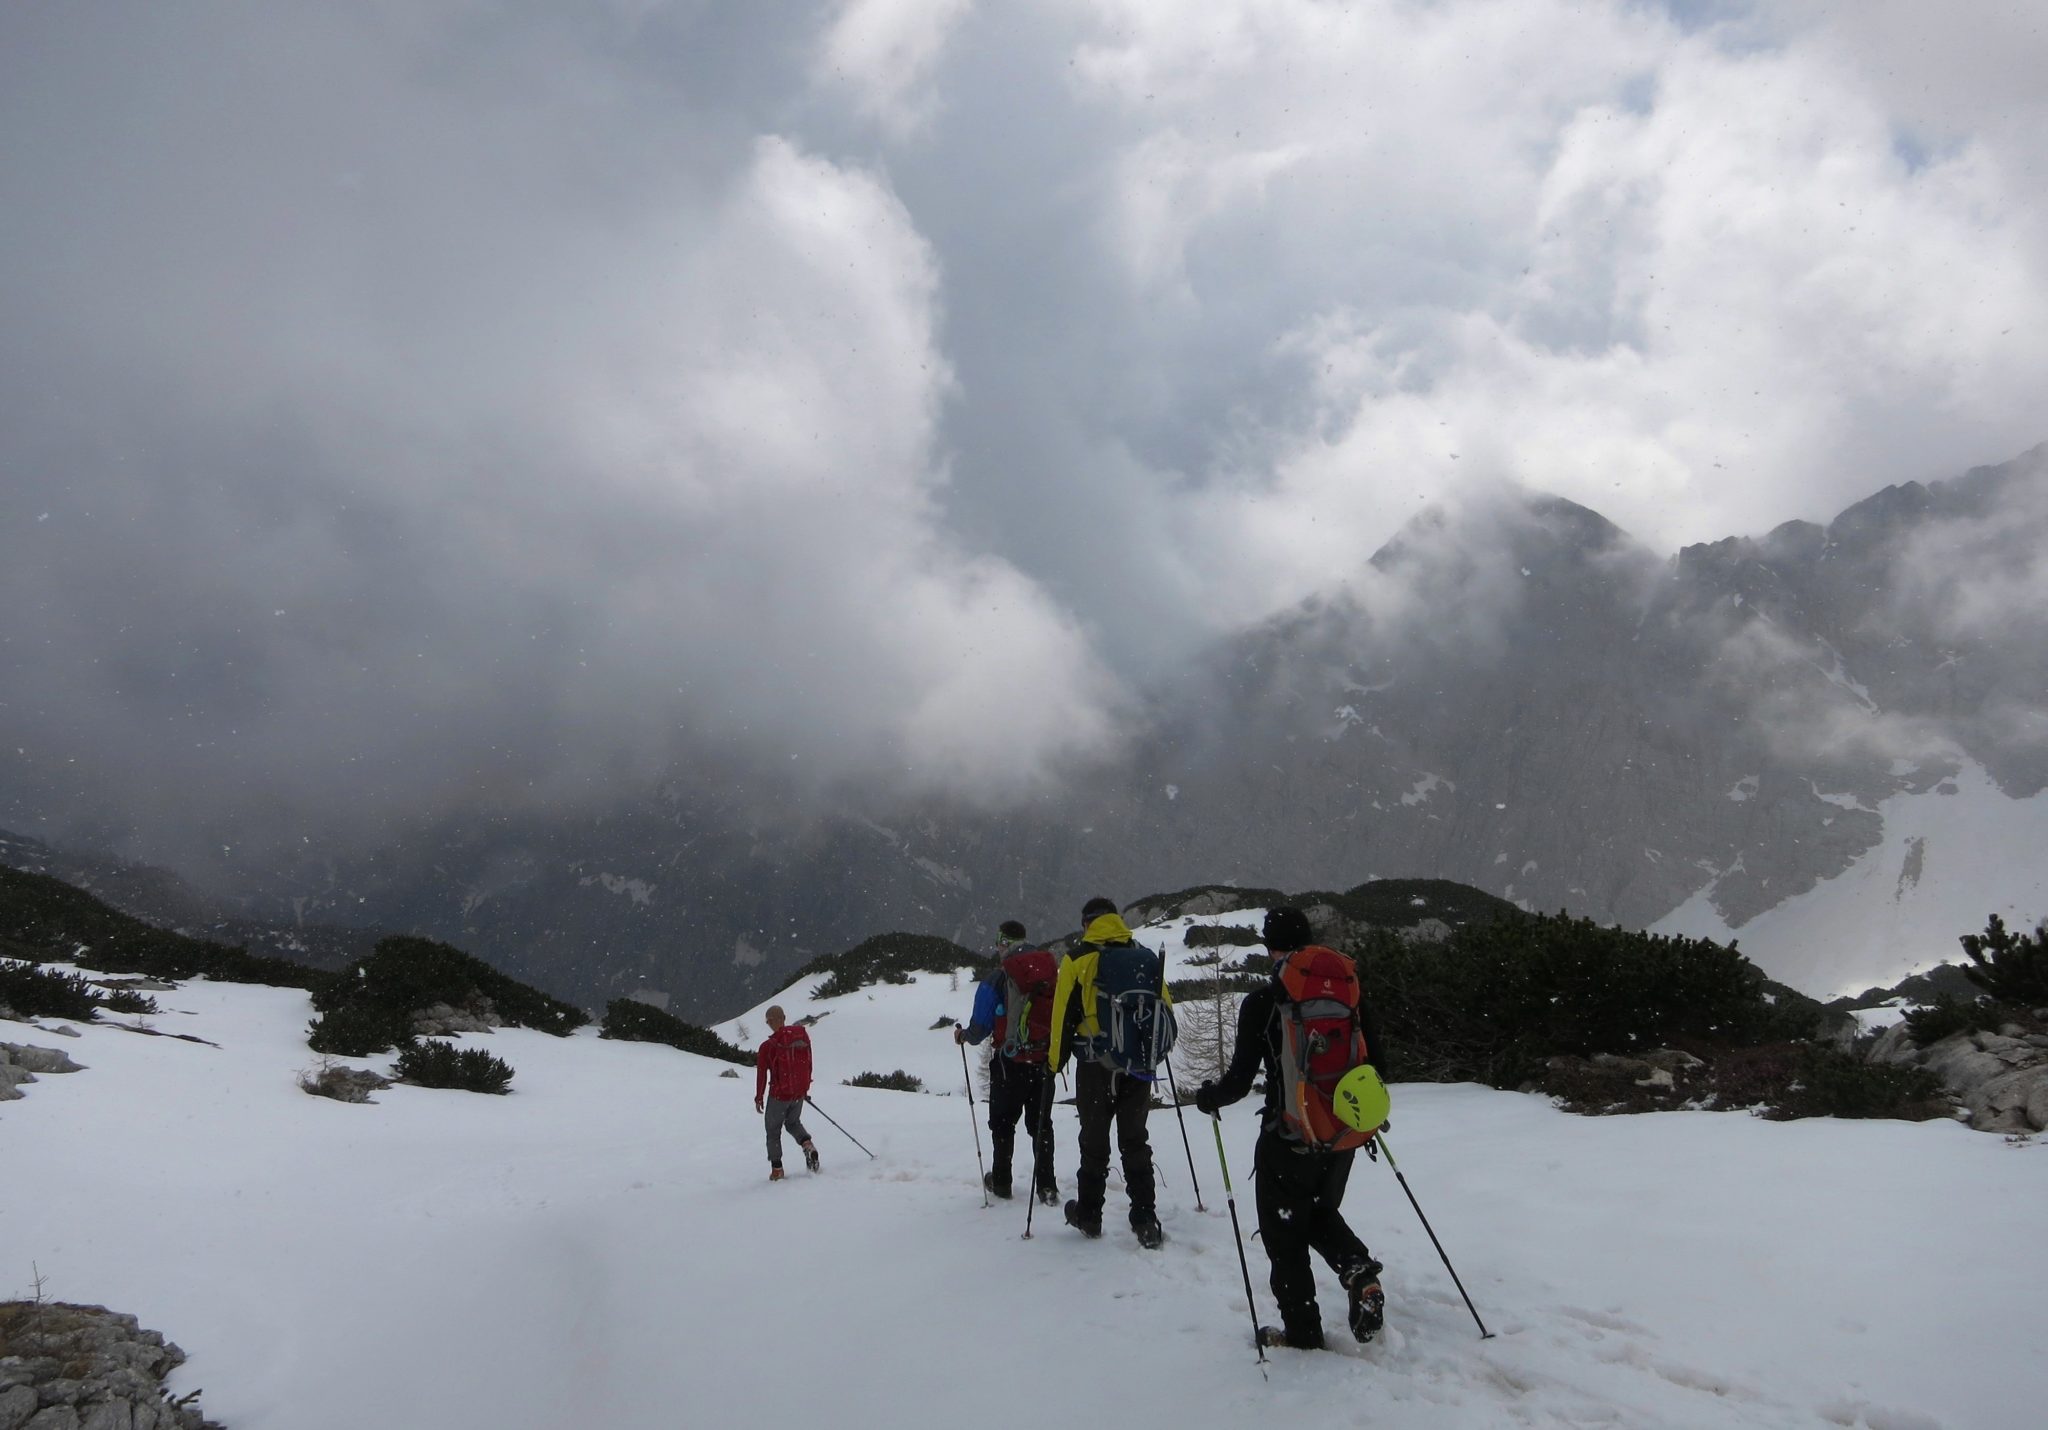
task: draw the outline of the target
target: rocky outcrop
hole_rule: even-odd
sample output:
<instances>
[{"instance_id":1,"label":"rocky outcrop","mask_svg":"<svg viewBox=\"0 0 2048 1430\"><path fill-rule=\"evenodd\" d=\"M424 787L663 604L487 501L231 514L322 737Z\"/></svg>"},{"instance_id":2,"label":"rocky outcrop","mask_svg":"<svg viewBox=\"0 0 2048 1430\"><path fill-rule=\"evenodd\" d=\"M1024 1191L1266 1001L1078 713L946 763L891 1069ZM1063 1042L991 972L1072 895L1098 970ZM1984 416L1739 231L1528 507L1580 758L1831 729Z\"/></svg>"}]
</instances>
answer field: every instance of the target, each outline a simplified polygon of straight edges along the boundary
<instances>
[{"instance_id":1,"label":"rocky outcrop","mask_svg":"<svg viewBox=\"0 0 2048 1430\"><path fill-rule=\"evenodd\" d=\"M61 1074L84 1070L67 1053L56 1049L10 1043L0 1043L0 1101L18 1100L23 1096L20 1086L36 1082L38 1074Z\"/></svg>"},{"instance_id":2,"label":"rocky outcrop","mask_svg":"<svg viewBox=\"0 0 2048 1430\"><path fill-rule=\"evenodd\" d=\"M428 1008L415 1011L412 1016L412 1031L418 1037L442 1037L465 1033L489 1033L502 1023L488 999L479 998L473 1007L457 1008L446 1003L437 1003Z\"/></svg>"},{"instance_id":3,"label":"rocky outcrop","mask_svg":"<svg viewBox=\"0 0 2048 1430\"><path fill-rule=\"evenodd\" d=\"M302 1073L299 1086L309 1094L347 1103L366 1104L372 1101L369 1093L392 1086L391 1079L370 1070L333 1065Z\"/></svg>"},{"instance_id":4,"label":"rocky outcrop","mask_svg":"<svg viewBox=\"0 0 2048 1430\"><path fill-rule=\"evenodd\" d=\"M2048 1036L2011 1023L1997 1031L1979 1030L1956 1034L1924 1047L1915 1043L1905 1022L1886 1030L1868 1055L1873 1062L1920 1067L1935 1075L1962 1101L1970 1127L2012 1135L2048 1131ZM2048 1009L2036 1010L2037 1022L2048 1027Z\"/></svg>"},{"instance_id":5,"label":"rocky outcrop","mask_svg":"<svg viewBox=\"0 0 2048 1430\"><path fill-rule=\"evenodd\" d=\"M162 1380L186 1360L184 1352L157 1332L141 1328L136 1318L95 1306L19 1301L0 1303L0 1430L220 1430L191 1403L198 1393L176 1400L167 1395Z\"/></svg>"}]
</instances>

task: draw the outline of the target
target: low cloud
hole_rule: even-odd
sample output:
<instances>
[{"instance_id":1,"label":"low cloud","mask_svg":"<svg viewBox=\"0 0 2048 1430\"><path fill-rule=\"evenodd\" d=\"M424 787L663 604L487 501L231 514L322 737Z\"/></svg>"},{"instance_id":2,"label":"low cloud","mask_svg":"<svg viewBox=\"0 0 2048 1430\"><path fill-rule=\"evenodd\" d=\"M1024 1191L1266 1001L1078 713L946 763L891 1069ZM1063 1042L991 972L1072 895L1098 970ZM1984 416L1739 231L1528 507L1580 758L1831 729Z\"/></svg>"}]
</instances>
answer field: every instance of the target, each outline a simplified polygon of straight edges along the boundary
<instances>
[{"instance_id":1,"label":"low cloud","mask_svg":"<svg viewBox=\"0 0 2048 1430\"><path fill-rule=\"evenodd\" d=\"M1128 688L1182 665L1208 641L1338 588L1388 613L1416 597L1365 563L1421 509L1550 490L1600 511L1655 550L1832 513L1889 482L1945 475L2031 446L2048 377L2048 179L2036 162L2041 34L2024 6L1988 5L1927 21L1920 7L1449 3L1108 0L1017 9L946 0L869 0L713 9L633 0L567 10L518 0L328 6L12 7L0 13L0 206L10 225L0 264L0 675L0 807L56 819L139 820L145 849L258 828L295 838L509 800L598 802L676 768L771 770L793 806L845 789L1013 801L1115 745ZM2039 569L2013 560L1944 599L1966 625L2039 591Z\"/></svg>"}]
</instances>

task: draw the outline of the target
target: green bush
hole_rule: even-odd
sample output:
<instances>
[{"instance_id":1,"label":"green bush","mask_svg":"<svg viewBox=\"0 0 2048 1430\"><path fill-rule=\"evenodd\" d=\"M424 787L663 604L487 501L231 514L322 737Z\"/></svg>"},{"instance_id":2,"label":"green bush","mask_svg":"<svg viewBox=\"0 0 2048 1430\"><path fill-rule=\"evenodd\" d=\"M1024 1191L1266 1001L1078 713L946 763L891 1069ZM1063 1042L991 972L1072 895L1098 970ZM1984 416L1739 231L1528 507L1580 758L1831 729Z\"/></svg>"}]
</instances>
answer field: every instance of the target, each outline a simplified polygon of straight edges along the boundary
<instances>
[{"instance_id":1,"label":"green bush","mask_svg":"<svg viewBox=\"0 0 2048 1430\"><path fill-rule=\"evenodd\" d=\"M2043 924L2030 935L2016 935L2007 930L1998 915L1991 915L1983 934L1962 936L1959 941L1972 966L1964 970L1968 978L1994 1000L2029 1010L2048 1006L2048 924Z\"/></svg>"},{"instance_id":2,"label":"green bush","mask_svg":"<svg viewBox=\"0 0 2048 1430\"><path fill-rule=\"evenodd\" d=\"M873 936L846 952L817 959L796 971L795 979L821 974L829 975L812 996L816 999L839 997L879 983L904 984L917 972L949 973L966 968L977 976L988 968L988 961L971 950L941 937L897 932Z\"/></svg>"},{"instance_id":3,"label":"green bush","mask_svg":"<svg viewBox=\"0 0 2048 1430\"><path fill-rule=\"evenodd\" d=\"M693 1054L751 1066L755 1060L753 1055L727 1042L709 1029L690 1024L652 1005L631 999L618 999L608 1005L602 1021L600 1036L607 1039L661 1043Z\"/></svg>"},{"instance_id":4,"label":"green bush","mask_svg":"<svg viewBox=\"0 0 2048 1430\"><path fill-rule=\"evenodd\" d=\"M1724 1106L1758 1106L1759 1115L1771 1120L1793 1120L1807 1117L1929 1119L1950 1113L1938 1079L1923 1069L1871 1063L1823 1044L1808 1043L1755 1050L1723 1060L1738 1065L1714 1080L1718 1100Z\"/></svg>"},{"instance_id":5,"label":"green bush","mask_svg":"<svg viewBox=\"0 0 2048 1430\"><path fill-rule=\"evenodd\" d=\"M1943 994L1930 1004L1907 1012L1903 1020L1914 1043L1924 1048L1952 1036L1991 1026L1998 1020L1996 1006L1981 998L1965 1001Z\"/></svg>"},{"instance_id":6,"label":"green bush","mask_svg":"<svg viewBox=\"0 0 2048 1430\"><path fill-rule=\"evenodd\" d=\"M1605 927L1560 913L1555 916L1521 915L1455 929L1443 942L1409 942L1385 929L1370 929L1349 943L1399 1076L1420 1081L1480 1081L1499 1087L1514 1087L1538 1075L1547 1059L1556 1055L1631 1054L1662 1046L1727 1047L1808 1036L1817 1024L1819 1004L1769 981L1731 946Z\"/></svg>"},{"instance_id":7,"label":"green bush","mask_svg":"<svg viewBox=\"0 0 2048 1430\"><path fill-rule=\"evenodd\" d=\"M373 950L313 992L314 1009L329 1017L346 1011L352 1016L347 1031L327 1034L331 1042L346 1038L359 1046L364 1037L384 1037L384 1048L410 1037L412 1014L438 1004L479 1013L487 1010L504 1023L564 1036L589 1020L583 1011L502 974L485 963L446 944L418 937L395 936L382 939ZM316 1049L354 1057L375 1050L313 1045ZM326 1018L312 1025L317 1032Z\"/></svg>"},{"instance_id":8,"label":"green bush","mask_svg":"<svg viewBox=\"0 0 2048 1430\"><path fill-rule=\"evenodd\" d=\"M308 1045L313 1051L345 1057L360 1057L382 1052L412 1042L410 1012L397 1012L368 1002L341 1006L318 1016L308 1024Z\"/></svg>"},{"instance_id":9,"label":"green bush","mask_svg":"<svg viewBox=\"0 0 2048 1430\"><path fill-rule=\"evenodd\" d=\"M915 1092L923 1091L922 1080L899 1069L885 1074L880 1074L869 1071L860 1073L851 1078L843 1080L842 1085L854 1087Z\"/></svg>"},{"instance_id":10,"label":"green bush","mask_svg":"<svg viewBox=\"0 0 2048 1430\"><path fill-rule=\"evenodd\" d=\"M426 1039L406 1048L394 1063L393 1071L399 1080L419 1086L464 1090L489 1094L502 1094L508 1091L515 1071L509 1064L480 1048L459 1048L444 1040Z\"/></svg>"},{"instance_id":11,"label":"green bush","mask_svg":"<svg viewBox=\"0 0 2048 1430\"><path fill-rule=\"evenodd\" d=\"M0 961L0 1005L6 1005L23 1017L51 1017L89 1021L95 1019L101 999L84 975L53 971L31 964Z\"/></svg>"},{"instance_id":12,"label":"green bush","mask_svg":"<svg viewBox=\"0 0 2048 1430\"><path fill-rule=\"evenodd\" d=\"M100 996L102 1006L112 1012L144 1016L157 1014L161 1010L154 999L136 990L127 988L116 988L104 991Z\"/></svg>"}]
</instances>

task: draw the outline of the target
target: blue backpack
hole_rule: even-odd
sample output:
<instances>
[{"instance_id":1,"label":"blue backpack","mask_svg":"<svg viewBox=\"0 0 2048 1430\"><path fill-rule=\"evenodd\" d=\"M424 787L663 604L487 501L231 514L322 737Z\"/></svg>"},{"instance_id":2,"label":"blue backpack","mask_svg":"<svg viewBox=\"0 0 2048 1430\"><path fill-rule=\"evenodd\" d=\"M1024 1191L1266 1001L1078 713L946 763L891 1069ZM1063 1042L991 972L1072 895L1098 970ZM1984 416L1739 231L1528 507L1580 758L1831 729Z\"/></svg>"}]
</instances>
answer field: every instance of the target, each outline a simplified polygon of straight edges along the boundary
<instances>
[{"instance_id":1,"label":"blue backpack","mask_svg":"<svg viewBox=\"0 0 2048 1430\"><path fill-rule=\"evenodd\" d=\"M1101 1062L1114 1071L1150 1080L1173 1046L1178 1033L1172 1008L1164 996L1164 957L1140 944L1100 944L1095 981L1097 1021L1102 1033Z\"/></svg>"}]
</instances>

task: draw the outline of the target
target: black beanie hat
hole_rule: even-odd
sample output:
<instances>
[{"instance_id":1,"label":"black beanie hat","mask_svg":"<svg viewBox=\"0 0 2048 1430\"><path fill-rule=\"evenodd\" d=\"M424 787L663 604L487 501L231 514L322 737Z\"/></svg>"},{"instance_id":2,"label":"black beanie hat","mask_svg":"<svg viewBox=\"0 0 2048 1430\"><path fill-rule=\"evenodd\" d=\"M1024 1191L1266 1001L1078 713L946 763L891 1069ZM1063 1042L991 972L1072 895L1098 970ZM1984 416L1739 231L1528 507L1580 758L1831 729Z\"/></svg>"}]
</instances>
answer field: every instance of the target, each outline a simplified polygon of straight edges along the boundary
<instances>
[{"instance_id":1,"label":"black beanie hat","mask_svg":"<svg viewBox=\"0 0 2048 1430\"><path fill-rule=\"evenodd\" d=\"M1083 906L1081 912L1081 921L1084 928L1096 918L1117 913L1118 908L1114 901L1104 897L1099 896L1089 899Z\"/></svg>"},{"instance_id":2,"label":"black beanie hat","mask_svg":"<svg viewBox=\"0 0 2048 1430\"><path fill-rule=\"evenodd\" d=\"M1002 922L999 927L999 936L1010 941L1022 941L1026 936L1026 928L1018 921L1013 919Z\"/></svg>"},{"instance_id":3,"label":"black beanie hat","mask_svg":"<svg viewBox=\"0 0 2048 1430\"><path fill-rule=\"evenodd\" d=\"M1262 941L1270 950L1288 952L1300 949L1309 943L1313 935L1308 919L1299 908L1283 905L1270 909L1264 919Z\"/></svg>"}]
</instances>

